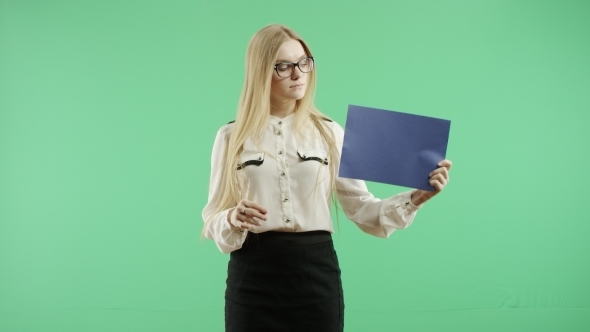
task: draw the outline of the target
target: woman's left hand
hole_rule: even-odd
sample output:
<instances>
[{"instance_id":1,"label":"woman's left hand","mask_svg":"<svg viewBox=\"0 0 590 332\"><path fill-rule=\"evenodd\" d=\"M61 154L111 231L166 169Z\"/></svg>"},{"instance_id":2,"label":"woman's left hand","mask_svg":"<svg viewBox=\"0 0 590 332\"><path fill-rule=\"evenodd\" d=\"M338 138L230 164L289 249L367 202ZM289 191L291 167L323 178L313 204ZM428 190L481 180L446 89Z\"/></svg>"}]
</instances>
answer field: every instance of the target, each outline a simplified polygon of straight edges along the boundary
<instances>
[{"instance_id":1,"label":"woman's left hand","mask_svg":"<svg viewBox=\"0 0 590 332\"><path fill-rule=\"evenodd\" d=\"M438 163L439 167L430 173L429 176L430 177L429 182L435 189L434 191L426 191L417 189L413 192L411 196L412 204L417 206L422 204L434 196L442 191L450 181L449 173L452 165L451 161L445 159Z\"/></svg>"}]
</instances>

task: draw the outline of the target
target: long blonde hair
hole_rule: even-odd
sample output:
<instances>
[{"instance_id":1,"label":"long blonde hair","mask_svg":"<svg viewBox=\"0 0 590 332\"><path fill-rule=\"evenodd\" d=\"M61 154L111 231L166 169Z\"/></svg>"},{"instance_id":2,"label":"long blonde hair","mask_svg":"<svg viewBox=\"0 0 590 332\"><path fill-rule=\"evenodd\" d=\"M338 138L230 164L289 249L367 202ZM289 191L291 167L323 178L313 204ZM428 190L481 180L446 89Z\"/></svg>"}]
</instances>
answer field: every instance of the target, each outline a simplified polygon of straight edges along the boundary
<instances>
[{"instance_id":1,"label":"long blonde hair","mask_svg":"<svg viewBox=\"0 0 590 332\"><path fill-rule=\"evenodd\" d=\"M279 49L284 42L293 39L299 41L304 49L307 56L312 56L310 49L300 36L294 31L286 26L273 24L265 27L257 32L251 39L246 52L245 73L245 79L237 110L237 114L223 160L222 169L212 171L222 171L221 180L221 195L215 203L214 211L205 222L204 230L216 214L234 206L242 199L242 184L239 178L236 166L245 141L251 136L258 145L268 122L271 108L271 86L273 66ZM315 69L308 73L307 89L303 98L296 101L295 124L296 130L300 130L307 121L311 121L328 147L329 169L332 192L335 188L336 164L338 154L333 131L325 124L329 118L321 113L314 105L314 101L316 82L316 73Z\"/></svg>"}]
</instances>

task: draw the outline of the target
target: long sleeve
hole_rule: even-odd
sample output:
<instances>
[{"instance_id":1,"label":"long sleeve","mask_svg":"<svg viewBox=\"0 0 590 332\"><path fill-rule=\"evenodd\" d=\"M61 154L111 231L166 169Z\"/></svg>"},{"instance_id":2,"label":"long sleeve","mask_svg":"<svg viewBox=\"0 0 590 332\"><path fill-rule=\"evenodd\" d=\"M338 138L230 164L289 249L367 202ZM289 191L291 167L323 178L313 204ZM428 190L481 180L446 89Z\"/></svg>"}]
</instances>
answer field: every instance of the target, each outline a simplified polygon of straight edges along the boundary
<instances>
[{"instance_id":1,"label":"long sleeve","mask_svg":"<svg viewBox=\"0 0 590 332\"><path fill-rule=\"evenodd\" d=\"M346 216L351 220L362 230L367 233L375 236L384 238L388 237L397 229L403 229L409 226L413 221L417 211L421 206L415 206L410 202L411 191L404 192L383 200L376 198L367 190L365 182L361 180L357 180L341 178L337 178L336 182L337 192L337 197Z\"/></svg>"},{"instance_id":2,"label":"long sleeve","mask_svg":"<svg viewBox=\"0 0 590 332\"><path fill-rule=\"evenodd\" d=\"M417 211L423 205L415 206L411 201L411 191L404 192L382 200L374 197L368 190L364 181L360 180L338 177L336 180L336 194L344 212L348 218L354 222L362 231L375 236L384 238L388 237L397 229L403 229L409 226L413 221ZM340 155L343 141L344 131L338 124L334 124L333 128L335 135L336 141Z\"/></svg>"},{"instance_id":3,"label":"long sleeve","mask_svg":"<svg viewBox=\"0 0 590 332\"><path fill-rule=\"evenodd\" d=\"M232 227L227 221L227 214L230 209L225 210L213 215L216 202L220 198L221 188L221 179L223 167L223 156L227 147L228 139L227 133L228 127L227 125L219 129L214 142L211 160L211 172L208 199L208 201L202 212L202 217L205 222L211 217L210 223L206 225L205 236L214 241L221 252L228 253L241 248L247 234L247 231L240 232Z\"/></svg>"}]
</instances>

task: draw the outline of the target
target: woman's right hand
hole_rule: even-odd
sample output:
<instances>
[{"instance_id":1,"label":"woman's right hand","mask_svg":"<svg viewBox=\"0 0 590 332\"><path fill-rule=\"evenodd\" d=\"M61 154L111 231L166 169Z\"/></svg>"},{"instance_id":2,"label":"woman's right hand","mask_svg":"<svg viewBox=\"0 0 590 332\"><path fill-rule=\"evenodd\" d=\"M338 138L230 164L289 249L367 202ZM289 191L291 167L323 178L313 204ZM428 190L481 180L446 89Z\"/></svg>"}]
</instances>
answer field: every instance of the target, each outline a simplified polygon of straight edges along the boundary
<instances>
[{"instance_id":1,"label":"woman's right hand","mask_svg":"<svg viewBox=\"0 0 590 332\"><path fill-rule=\"evenodd\" d=\"M262 221L267 220L266 214L267 210L256 203L248 200L242 199L238 204L231 212L228 216L228 222L233 226L242 230L251 230L255 226L260 226Z\"/></svg>"}]
</instances>

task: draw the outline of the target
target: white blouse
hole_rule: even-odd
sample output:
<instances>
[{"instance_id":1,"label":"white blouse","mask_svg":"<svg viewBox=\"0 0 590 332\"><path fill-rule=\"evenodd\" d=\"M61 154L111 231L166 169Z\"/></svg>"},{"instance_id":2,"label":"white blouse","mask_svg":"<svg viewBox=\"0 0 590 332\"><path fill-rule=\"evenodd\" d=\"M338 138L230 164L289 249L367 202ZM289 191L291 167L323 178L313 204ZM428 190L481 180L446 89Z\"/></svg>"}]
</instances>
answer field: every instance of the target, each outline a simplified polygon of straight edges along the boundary
<instances>
[{"instance_id":1,"label":"white blouse","mask_svg":"<svg viewBox=\"0 0 590 332\"><path fill-rule=\"evenodd\" d=\"M294 130L295 115L293 114L281 119L271 115L259 147L255 146L252 139L246 139L237 169L244 184L242 197L257 203L267 209L267 221L261 221L262 226L254 226L252 232L258 233L268 231L299 232L318 230L334 232L330 214L330 202L329 197L330 187L328 162L337 162L336 170L341 160L328 160L327 144L319 137L319 132L310 122L305 128L302 135L295 135ZM411 191L404 192L383 200L374 197L368 190L364 181L337 177L336 182L336 196L346 216L351 220L364 232L379 237L389 237L394 230L408 227L412 222L420 206L414 206L410 199ZM201 214L206 221L212 215L216 199L220 196L221 164L234 123L230 123L219 129L213 147L211 163L211 173L208 202ZM215 215L205 231L206 237L215 241L219 249L225 254L241 248L248 231L239 231L227 221L227 214L230 208ZM342 150L344 131L341 126L334 122L325 122L334 132L339 154Z\"/></svg>"}]
</instances>

